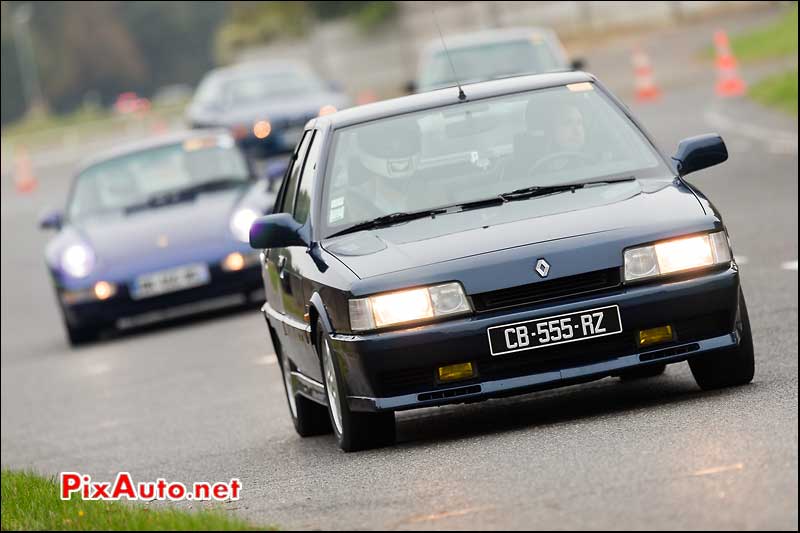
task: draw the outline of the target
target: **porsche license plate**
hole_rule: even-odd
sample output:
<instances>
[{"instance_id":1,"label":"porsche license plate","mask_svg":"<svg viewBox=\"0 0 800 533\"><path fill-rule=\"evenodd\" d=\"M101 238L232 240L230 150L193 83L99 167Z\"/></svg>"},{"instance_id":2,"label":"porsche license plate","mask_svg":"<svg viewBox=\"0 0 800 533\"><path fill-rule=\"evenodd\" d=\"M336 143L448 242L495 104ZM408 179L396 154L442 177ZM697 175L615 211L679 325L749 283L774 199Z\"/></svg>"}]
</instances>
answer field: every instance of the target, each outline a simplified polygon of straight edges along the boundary
<instances>
[{"instance_id":1,"label":"porsche license plate","mask_svg":"<svg viewBox=\"0 0 800 533\"><path fill-rule=\"evenodd\" d=\"M208 266L202 263L198 264L184 265L179 267L138 276L131 287L131 298L136 299L141 299L204 285L210 281Z\"/></svg>"}]
</instances>

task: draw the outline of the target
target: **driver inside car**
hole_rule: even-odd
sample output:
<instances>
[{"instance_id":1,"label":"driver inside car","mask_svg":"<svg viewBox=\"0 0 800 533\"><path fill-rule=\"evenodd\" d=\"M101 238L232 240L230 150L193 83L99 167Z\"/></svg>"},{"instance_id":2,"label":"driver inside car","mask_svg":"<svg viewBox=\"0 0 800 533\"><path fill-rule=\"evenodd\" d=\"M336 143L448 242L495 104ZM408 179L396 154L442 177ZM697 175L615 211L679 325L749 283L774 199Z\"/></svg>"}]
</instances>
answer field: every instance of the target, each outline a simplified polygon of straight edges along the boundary
<instances>
[{"instance_id":1,"label":"driver inside car","mask_svg":"<svg viewBox=\"0 0 800 533\"><path fill-rule=\"evenodd\" d=\"M416 120L400 119L397 124L391 126L391 134L386 131L385 125L363 128L355 138L355 155L350 158L348 172L348 185L350 190L356 193L353 197L360 197L364 201L346 206L349 212L346 216L348 220L365 220L397 212L415 210L415 190L412 184L413 177L418 171L421 148L421 133ZM402 129L402 135L397 134L398 128Z\"/></svg>"}]
</instances>

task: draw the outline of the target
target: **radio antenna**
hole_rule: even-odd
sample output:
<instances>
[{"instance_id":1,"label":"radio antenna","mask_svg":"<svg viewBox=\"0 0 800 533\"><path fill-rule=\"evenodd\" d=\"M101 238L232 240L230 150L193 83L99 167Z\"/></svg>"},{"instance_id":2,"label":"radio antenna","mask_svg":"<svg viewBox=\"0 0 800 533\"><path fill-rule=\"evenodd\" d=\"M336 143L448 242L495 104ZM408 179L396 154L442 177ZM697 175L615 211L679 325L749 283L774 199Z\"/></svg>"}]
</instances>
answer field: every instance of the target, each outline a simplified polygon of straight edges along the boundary
<instances>
[{"instance_id":1,"label":"radio antenna","mask_svg":"<svg viewBox=\"0 0 800 533\"><path fill-rule=\"evenodd\" d=\"M460 83L459 78L445 41L443 37L441 29L438 22L435 9L431 7L434 23L436 27L446 55L449 63L457 86L459 91L458 95L458 99L462 101L466 100L466 96Z\"/></svg>"}]
</instances>

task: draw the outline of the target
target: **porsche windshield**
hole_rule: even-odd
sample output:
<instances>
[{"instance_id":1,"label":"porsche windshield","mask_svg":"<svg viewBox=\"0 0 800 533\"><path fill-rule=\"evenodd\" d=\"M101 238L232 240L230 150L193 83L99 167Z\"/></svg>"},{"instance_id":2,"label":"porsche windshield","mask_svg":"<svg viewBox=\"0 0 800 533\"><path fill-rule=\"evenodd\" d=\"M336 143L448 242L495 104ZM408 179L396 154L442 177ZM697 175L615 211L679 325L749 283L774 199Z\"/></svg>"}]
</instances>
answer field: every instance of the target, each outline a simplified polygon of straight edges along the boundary
<instances>
[{"instance_id":1,"label":"porsche windshield","mask_svg":"<svg viewBox=\"0 0 800 533\"><path fill-rule=\"evenodd\" d=\"M546 187L610 177L631 176L637 178L670 177L671 171L639 129L616 105L590 82L451 105L347 127L336 132L327 167L323 203L325 234L335 233L350 225L394 213L407 213L480 200L528 187Z\"/></svg>"},{"instance_id":2,"label":"porsche windshield","mask_svg":"<svg viewBox=\"0 0 800 533\"><path fill-rule=\"evenodd\" d=\"M76 179L68 209L68 217L73 220L105 212L160 205L189 197L186 195L240 186L248 182L249 174L244 158L231 139L225 136L190 139L182 143L170 144L135 152L103 161L87 168Z\"/></svg>"}]
</instances>

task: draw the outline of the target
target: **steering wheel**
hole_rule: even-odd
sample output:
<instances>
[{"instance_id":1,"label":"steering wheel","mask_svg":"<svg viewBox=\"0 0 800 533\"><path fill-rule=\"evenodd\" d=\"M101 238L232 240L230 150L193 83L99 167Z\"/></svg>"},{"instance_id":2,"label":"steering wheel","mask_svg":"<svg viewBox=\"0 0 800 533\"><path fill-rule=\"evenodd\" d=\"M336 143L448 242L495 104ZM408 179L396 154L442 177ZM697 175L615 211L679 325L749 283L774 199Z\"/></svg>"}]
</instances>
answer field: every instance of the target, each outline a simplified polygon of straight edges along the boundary
<instances>
[{"instance_id":1,"label":"steering wheel","mask_svg":"<svg viewBox=\"0 0 800 533\"><path fill-rule=\"evenodd\" d=\"M540 159L530 166L529 171L532 174L545 164L560 158L566 159L568 161L578 161L584 163L590 163L594 160L590 155L582 152L572 151L560 151L545 156Z\"/></svg>"}]
</instances>

